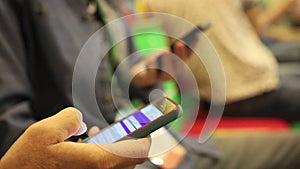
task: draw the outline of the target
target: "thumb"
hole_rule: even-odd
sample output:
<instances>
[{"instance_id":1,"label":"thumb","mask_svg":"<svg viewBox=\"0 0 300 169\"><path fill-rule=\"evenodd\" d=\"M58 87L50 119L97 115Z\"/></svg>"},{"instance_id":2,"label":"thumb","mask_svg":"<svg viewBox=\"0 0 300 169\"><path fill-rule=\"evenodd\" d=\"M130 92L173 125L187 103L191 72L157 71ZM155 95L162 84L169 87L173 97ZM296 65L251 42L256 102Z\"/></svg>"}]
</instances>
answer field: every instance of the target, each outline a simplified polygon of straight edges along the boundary
<instances>
[{"instance_id":1,"label":"thumb","mask_svg":"<svg viewBox=\"0 0 300 169\"><path fill-rule=\"evenodd\" d=\"M102 148L105 149L111 153L116 155L118 156L130 158L147 158L150 149L151 143L151 138L149 137L145 137L147 138L142 138L135 140L127 140L121 141L111 144L106 144L98 145Z\"/></svg>"},{"instance_id":2,"label":"thumb","mask_svg":"<svg viewBox=\"0 0 300 169\"><path fill-rule=\"evenodd\" d=\"M54 144L60 142L62 142L68 138L73 135L78 135L82 134L86 132L87 128L85 124L82 120L82 115L80 111L74 108L70 107L65 109L64 109L55 115L40 121L32 125L26 132L30 134L31 139L48 145L50 144Z\"/></svg>"}]
</instances>

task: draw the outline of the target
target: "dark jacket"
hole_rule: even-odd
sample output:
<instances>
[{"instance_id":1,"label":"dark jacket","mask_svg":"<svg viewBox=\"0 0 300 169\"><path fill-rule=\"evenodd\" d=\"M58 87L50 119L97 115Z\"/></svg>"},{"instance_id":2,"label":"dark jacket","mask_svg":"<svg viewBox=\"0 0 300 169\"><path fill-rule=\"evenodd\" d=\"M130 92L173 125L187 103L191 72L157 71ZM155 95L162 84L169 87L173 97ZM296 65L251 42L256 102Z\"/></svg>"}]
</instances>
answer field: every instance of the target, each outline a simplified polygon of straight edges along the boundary
<instances>
[{"instance_id":1,"label":"dark jacket","mask_svg":"<svg viewBox=\"0 0 300 169\"><path fill-rule=\"evenodd\" d=\"M74 65L81 49L87 40L99 27L99 23L95 17L87 13L88 1L84 0L30 0L26 1L20 0L4 0L0 2L0 97L0 130L2 135L0 141L0 150L1 156L13 142L31 123L49 116L68 106L73 106L72 97L72 78ZM84 109L84 117L89 126L96 125L103 127L109 122L113 122L114 112L114 107L111 100L110 93L110 86L107 60L104 60L98 71L98 77L96 81L96 88L101 89L101 92L97 92L97 98L101 112L105 112L104 116L106 120L102 119L97 116L97 112L88 108Z\"/></svg>"}]
</instances>

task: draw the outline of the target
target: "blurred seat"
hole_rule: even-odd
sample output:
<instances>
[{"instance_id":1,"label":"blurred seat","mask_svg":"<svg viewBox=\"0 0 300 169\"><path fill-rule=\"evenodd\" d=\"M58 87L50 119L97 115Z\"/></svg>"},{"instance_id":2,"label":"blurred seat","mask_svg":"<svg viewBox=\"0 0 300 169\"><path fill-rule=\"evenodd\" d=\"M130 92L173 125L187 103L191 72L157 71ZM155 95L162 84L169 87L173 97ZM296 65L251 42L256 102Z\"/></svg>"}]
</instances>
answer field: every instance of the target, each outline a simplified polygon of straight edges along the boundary
<instances>
[{"instance_id":1,"label":"blurred seat","mask_svg":"<svg viewBox=\"0 0 300 169\"><path fill-rule=\"evenodd\" d=\"M247 117L223 117L220 121L218 126L214 133L215 136L217 136L225 134L239 134L250 133L273 132L283 132L287 131L291 129L291 125L286 121L282 119L278 118L269 117L265 118ZM184 133L188 133L189 136L194 137L199 137L204 124L206 119L207 112L199 112L199 114L196 120L193 124L191 123L187 123L183 125L182 129ZM300 129L300 123L296 124L298 125L295 124L293 128Z\"/></svg>"}]
</instances>

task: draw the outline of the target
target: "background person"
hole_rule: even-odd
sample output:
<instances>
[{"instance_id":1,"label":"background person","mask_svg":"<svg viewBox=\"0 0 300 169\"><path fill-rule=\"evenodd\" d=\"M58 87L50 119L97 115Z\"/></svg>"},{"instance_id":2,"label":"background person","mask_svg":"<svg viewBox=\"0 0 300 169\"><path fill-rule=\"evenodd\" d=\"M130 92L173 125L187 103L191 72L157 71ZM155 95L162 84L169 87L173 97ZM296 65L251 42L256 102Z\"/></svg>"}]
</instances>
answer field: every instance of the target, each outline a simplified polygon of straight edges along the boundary
<instances>
[{"instance_id":1,"label":"background person","mask_svg":"<svg viewBox=\"0 0 300 169\"><path fill-rule=\"evenodd\" d=\"M160 12L172 14L186 19L194 24L202 23L207 21L211 21L211 27L205 33L214 46L223 65L226 82L226 104L224 112L224 116L249 117L279 117L288 121L292 122L300 120L299 88L300 80L297 75L300 69L296 66L289 67L289 71L284 71L279 65L276 59L270 50L261 42L260 38L251 24L243 10L242 2L238 0L218 1L214 0L210 1L205 0L199 1L190 0L182 4L182 2L172 1L172 4L167 2L159 4L154 0L150 0L145 2L150 11ZM197 81L202 101L208 104L217 105L220 103L210 103L211 99L211 90L210 79L206 70L203 64L197 56L192 56L186 62L192 70ZM178 25L177 29L180 29L180 25Z\"/></svg>"},{"instance_id":2,"label":"background person","mask_svg":"<svg viewBox=\"0 0 300 169\"><path fill-rule=\"evenodd\" d=\"M245 1L244 4L245 8L244 9L252 24L260 36L262 40L272 51L279 62L300 62L300 34L299 23L300 19L299 15L300 7L300 0L289 0L285 1L271 0L263 0L261 1Z\"/></svg>"}]
</instances>

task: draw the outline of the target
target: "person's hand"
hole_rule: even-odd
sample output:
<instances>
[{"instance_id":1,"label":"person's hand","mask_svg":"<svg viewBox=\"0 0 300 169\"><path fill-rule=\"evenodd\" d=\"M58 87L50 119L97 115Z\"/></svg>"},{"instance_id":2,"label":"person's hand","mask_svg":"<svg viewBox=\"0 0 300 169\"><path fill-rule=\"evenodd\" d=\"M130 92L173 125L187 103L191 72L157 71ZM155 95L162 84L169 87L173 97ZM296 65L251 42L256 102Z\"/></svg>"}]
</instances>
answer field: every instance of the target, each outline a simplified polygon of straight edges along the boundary
<instances>
[{"instance_id":1,"label":"person's hand","mask_svg":"<svg viewBox=\"0 0 300 169\"><path fill-rule=\"evenodd\" d=\"M82 169L97 169L116 168L120 169L125 168L132 168L137 164L144 162L146 160L150 146L150 138L146 138L135 140L131 140L121 141L116 143L103 145L68 142L64 141L72 135L80 135L86 131L86 126L82 121L82 116L80 112L73 108L67 108L55 115L34 124L27 129L24 133L12 146L6 153L1 160L0 165L0 169L59 169L63 168Z\"/></svg>"},{"instance_id":2,"label":"person's hand","mask_svg":"<svg viewBox=\"0 0 300 169\"><path fill-rule=\"evenodd\" d=\"M186 60L188 59L192 51L182 43L177 41L174 45L174 55L168 50L159 50L155 52L150 56L133 66L130 72L130 77L134 77L132 82L135 87L141 88L150 86L155 85L161 82L174 79L169 73L172 72L174 77L174 75L179 76L181 72L181 68Z\"/></svg>"}]
</instances>

